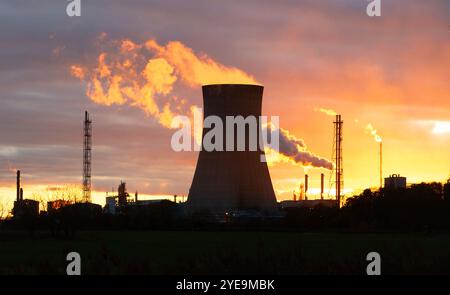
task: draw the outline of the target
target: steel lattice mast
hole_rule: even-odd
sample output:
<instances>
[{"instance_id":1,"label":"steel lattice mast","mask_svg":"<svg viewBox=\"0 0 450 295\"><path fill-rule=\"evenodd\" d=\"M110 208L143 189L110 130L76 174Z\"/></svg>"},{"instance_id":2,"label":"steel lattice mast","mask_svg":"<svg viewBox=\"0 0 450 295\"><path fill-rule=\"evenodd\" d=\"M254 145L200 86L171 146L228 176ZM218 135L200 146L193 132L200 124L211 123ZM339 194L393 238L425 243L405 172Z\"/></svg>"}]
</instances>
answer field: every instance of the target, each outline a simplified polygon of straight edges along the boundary
<instances>
[{"instance_id":1,"label":"steel lattice mast","mask_svg":"<svg viewBox=\"0 0 450 295\"><path fill-rule=\"evenodd\" d=\"M336 115L336 120L337 121L333 122L335 126L334 147L335 149L334 153L335 171L335 178L336 200L339 208L341 204L341 193L343 190L344 181L343 180L343 166L342 145L342 141L343 137L342 134L342 130L343 122L340 115Z\"/></svg>"},{"instance_id":2,"label":"steel lattice mast","mask_svg":"<svg viewBox=\"0 0 450 295\"><path fill-rule=\"evenodd\" d=\"M83 202L91 202L91 162L92 140L92 121L90 120L89 113L85 110L84 129L84 134L83 157Z\"/></svg>"}]
</instances>

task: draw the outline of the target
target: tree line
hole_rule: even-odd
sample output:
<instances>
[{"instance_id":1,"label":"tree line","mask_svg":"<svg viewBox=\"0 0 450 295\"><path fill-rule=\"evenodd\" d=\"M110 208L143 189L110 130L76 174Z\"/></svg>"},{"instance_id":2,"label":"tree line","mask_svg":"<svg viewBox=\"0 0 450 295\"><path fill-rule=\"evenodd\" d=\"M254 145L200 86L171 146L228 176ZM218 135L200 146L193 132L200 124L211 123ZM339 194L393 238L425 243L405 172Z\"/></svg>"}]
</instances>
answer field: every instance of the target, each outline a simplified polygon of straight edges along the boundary
<instances>
[{"instance_id":1,"label":"tree line","mask_svg":"<svg viewBox=\"0 0 450 295\"><path fill-rule=\"evenodd\" d=\"M310 209L305 208L291 209L287 211L286 225L307 230L332 229L346 229L366 231L370 230L405 231L450 230L450 179L444 184L438 182L414 184L407 188L395 189L382 189L374 191L367 189L360 194L348 198L341 209L320 206Z\"/></svg>"}]
</instances>

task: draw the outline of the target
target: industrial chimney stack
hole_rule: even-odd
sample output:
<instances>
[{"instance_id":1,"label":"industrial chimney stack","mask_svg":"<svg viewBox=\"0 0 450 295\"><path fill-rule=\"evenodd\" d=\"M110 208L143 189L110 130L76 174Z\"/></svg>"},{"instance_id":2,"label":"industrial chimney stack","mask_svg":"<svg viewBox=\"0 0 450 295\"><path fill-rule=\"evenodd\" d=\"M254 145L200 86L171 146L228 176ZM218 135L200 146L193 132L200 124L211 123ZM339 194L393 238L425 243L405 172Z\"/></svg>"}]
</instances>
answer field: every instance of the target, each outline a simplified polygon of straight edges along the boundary
<instances>
[{"instance_id":1,"label":"industrial chimney stack","mask_svg":"<svg viewBox=\"0 0 450 295\"><path fill-rule=\"evenodd\" d=\"M308 174L305 174L305 189L304 187L305 193L305 197L306 195L306 194L308 191L308 178L309 178Z\"/></svg>"},{"instance_id":2,"label":"industrial chimney stack","mask_svg":"<svg viewBox=\"0 0 450 295\"><path fill-rule=\"evenodd\" d=\"M324 173L321 173L321 189L320 194L321 200L323 200L324 186Z\"/></svg>"},{"instance_id":3,"label":"industrial chimney stack","mask_svg":"<svg viewBox=\"0 0 450 295\"><path fill-rule=\"evenodd\" d=\"M21 191L20 184L20 170L17 170L17 180L16 185L17 191L16 200L19 201L21 200L21 193L20 189Z\"/></svg>"},{"instance_id":4,"label":"industrial chimney stack","mask_svg":"<svg viewBox=\"0 0 450 295\"><path fill-rule=\"evenodd\" d=\"M380 140L380 191L383 187L383 175L382 177L383 172L382 163L383 163L382 148L382 143Z\"/></svg>"}]
</instances>

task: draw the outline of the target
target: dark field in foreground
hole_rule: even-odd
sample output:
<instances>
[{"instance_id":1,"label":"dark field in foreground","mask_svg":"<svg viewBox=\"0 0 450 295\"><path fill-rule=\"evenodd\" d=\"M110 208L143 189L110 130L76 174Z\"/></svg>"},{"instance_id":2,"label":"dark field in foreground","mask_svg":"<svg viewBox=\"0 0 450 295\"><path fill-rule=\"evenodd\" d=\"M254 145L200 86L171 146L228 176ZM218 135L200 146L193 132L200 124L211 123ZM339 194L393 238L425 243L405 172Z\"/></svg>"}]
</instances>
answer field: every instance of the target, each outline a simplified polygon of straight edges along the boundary
<instances>
[{"instance_id":1,"label":"dark field in foreground","mask_svg":"<svg viewBox=\"0 0 450 295\"><path fill-rule=\"evenodd\" d=\"M365 274L367 253L373 251L380 252L382 259L382 273L387 274L423 274L450 273L450 235L400 234L309 233L277 232L208 232L168 231L164 232L150 231L98 231L80 232L72 239L53 238L44 233L31 237L24 232L4 231L0 233L0 274L65 274L67 263L65 259L68 252L75 251L81 253L82 267L82 274L279 274Z\"/></svg>"}]
</instances>

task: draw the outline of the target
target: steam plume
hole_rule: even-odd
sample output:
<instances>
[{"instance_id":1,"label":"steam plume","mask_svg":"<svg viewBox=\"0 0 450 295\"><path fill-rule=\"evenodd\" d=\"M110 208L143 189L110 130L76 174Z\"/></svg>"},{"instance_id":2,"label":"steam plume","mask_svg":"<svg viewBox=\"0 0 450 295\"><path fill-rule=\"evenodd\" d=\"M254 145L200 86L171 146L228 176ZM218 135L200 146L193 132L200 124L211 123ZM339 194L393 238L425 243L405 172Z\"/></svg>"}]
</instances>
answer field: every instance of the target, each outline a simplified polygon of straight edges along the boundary
<instances>
[{"instance_id":1,"label":"steam plume","mask_svg":"<svg viewBox=\"0 0 450 295\"><path fill-rule=\"evenodd\" d=\"M442 121L436 121L435 123L434 121L434 126L432 130L432 133L437 134L441 134L450 133L450 122Z\"/></svg>"},{"instance_id":2,"label":"steam plume","mask_svg":"<svg viewBox=\"0 0 450 295\"><path fill-rule=\"evenodd\" d=\"M382 142L382 140L381 136L379 136L377 132L378 132L373 126L370 122L369 124L367 124L366 128L366 132L367 132L373 136L376 142Z\"/></svg>"},{"instance_id":3,"label":"steam plume","mask_svg":"<svg viewBox=\"0 0 450 295\"><path fill-rule=\"evenodd\" d=\"M171 128L172 119L178 115L186 115L192 117L200 108L175 95L175 86L193 88L208 84L234 83L245 84L259 84L252 76L237 68L223 65L204 54L195 53L192 49L180 42L174 41L169 42L165 45L158 44L156 40L151 39L139 44L127 39L116 41L106 41L106 34L101 34L98 40L103 45L94 65L72 65L69 70L73 76L87 83L86 95L96 103L108 106L126 104L140 108L149 116L153 117L164 127ZM290 134L287 130L280 129L280 149L279 158L286 157L290 161L308 166L321 167L332 170L332 163L306 150L306 146L303 141ZM197 144L201 139L201 134L195 134Z\"/></svg>"},{"instance_id":4,"label":"steam plume","mask_svg":"<svg viewBox=\"0 0 450 295\"><path fill-rule=\"evenodd\" d=\"M257 83L253 77L234 67L228 67L217 62L205 55L198 55L179 41L172 41L164 46L157 43L153 38L140 45L130 40L113 41L106 43L107 50L99 54L96 65L91 67L87 66L72 65L70 70L72 75L87 82L87 96L96 103L109 106L114 104L119 105L127 104L141 108L150 116L154 117L164 127L170 128L173 117L180 114L191 115L191 108L184 106L185 101L178 99L173 93L173 89L177 81L181 86L196 87L204 84L221 83L230 83L253 84ZM105 36L101 35L100 40L105 42Z\"/></svg>"},{"instance_id":5,"label":"steam plume","mask_svg":"<svg viewBox=\"0 0 450 295\"><path fill-rule=\"evenodd\" d=\"M314 111L322 112L323 113L329 116L336 116L337 114L337 112L331 109L319 108L315 108Z\"/></svg>"},{"instance_id":6,"label":"steam plume","mask_svg":"<svg viewBox=\"0 0 450 295\"><path fill-rule=\"evenodd\" d=\"M292 161L299 164L303 165L304 167L311 166L313 167L329 169L329 170L333 169L333 163L326 159L316 155L311 152L307 150L307 147L303 140L304 139L300 139L289 133L289 131L281 128L279 130L279 154L282 156L280 157L273 156L268 158L272 161L270 162ZM266 126L269 133L273 133L271 125Z\"/></svg>"}]
</instances>

